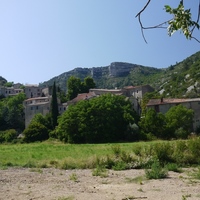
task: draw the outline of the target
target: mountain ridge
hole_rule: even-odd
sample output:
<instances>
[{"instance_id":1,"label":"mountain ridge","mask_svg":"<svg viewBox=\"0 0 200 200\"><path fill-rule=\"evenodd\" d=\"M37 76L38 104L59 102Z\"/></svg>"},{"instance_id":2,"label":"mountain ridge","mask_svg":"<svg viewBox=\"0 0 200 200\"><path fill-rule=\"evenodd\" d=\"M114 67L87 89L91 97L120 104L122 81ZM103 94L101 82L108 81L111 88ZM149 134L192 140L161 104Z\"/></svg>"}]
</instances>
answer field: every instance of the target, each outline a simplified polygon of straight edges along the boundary
<instances>
[{"instance_id":1,"label":"mountain ridge","mask_svg":"<svg viewBox=\"0 0 200 200\"><path fill-rule=\"evenodd\" d=\"M163 70L152 67L148 67L136 64L129 63L125 62L112 62L110 65L106 66L87 68L83 68L79 67L69 71L63 73L58 76L54 77L51 79L40 84L41 87L46 86L53 85L54 80L58 86L59 85L63 90L66 90L67 79L71 76L75 76L81 79L82 80L87 76L89 76L93 78L97 86L97 88L106 88L111 89L109 88L121 87L128 85L126 84L130 84L125 81L126 83L122 83L125 78L130 75L131 71L135 71L135 73L139 73L141 72L145 73L149 73L151 74Z\"/></svg>"},{"instance_id":2,"label":"mountain ridge","mask_svg":"<svg viewBox=\"0 0 200 200\"><path fill-rule=\"evenodd\" d=\"M54 77L44 82L39 84L40 87L52 86L55 80L57 86L58 86L65 92L67 92L67 81L70 76L74 76L82 80L86 77L89 76L93 78L96 84L96 88L102 88L106 89L121 88L132 85L133 86L144 85L148 84L151 86L164 97L185 98L191 98L200 97L200 51L199 51L186 58L182 61L166 68L158 68L139 65L126 62L113 62L106 66L87 68L78 67ZM6 79L0 77L3 82L1 83L5 83Z\"/></svg>"}]
</instances>

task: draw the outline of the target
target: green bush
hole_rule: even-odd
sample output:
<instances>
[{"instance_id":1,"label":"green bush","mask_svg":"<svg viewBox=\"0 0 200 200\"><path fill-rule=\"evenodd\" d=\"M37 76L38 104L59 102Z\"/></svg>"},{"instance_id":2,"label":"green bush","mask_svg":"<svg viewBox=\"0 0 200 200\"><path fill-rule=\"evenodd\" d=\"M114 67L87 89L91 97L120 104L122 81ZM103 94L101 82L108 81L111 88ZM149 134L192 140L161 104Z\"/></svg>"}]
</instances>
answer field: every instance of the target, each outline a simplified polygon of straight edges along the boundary
<instances>
[{"instance_id":1,"label":"green bush","mask_svg":"<svg viewBox=\"0 0 200 200\"><path fill-rule=\"evenodd\" d=\"M119 161L115 162L115 163L112 168L114 170L118 171L127 169L128 167L127 163L126 163L122 161Z\"/></svg>"},{"instance_id":2,"label":"green bush","mask_svg":"<svg viewBox=\"0 0 200 200\"><path fill-rule=\"evenodd\" d=\"M167 169L161 167L160 163L158 162L160 161L156 161L152 164L151 169L147 169L145 170L146 178L149 179L159 179L166 178L168 174L168 173Z\"/></svg>"},{"instance_id":3,"label":"green bush","mask_svg":"<svg viewBox=\"0 0 200 200\"><path fill-rule=\"evenodd\" d=\"M15 129L12 129L4 131L4 136L5 142L12 142L17 136L17 131Z\"/></svg>"},{"instance_id":4,"label":"green bush","mask_svg":"<svg viewBox=\"0 0 200 200\"><path fill-rule=\"evenodd\" d=\"M168 170L169 171L178 172L179 173L183 171L179 168L178 164L174 163L169 163L165 166Z\"/></svg>"},{"instance_id":5,"label":"green bush","mask_svg":"<svg viewBox=\"0 0 200 200\"><path fill-rule=\"evenodd\" d=\"M159 162L163 164L165 163L172 162L173 160L172 156L173 152L173 148L171 144L172 143L166 142L161 142L163 143L158 143L154 145L153 149L156 157L159 161Z\"/></svg>"},{"instance_id":6,"label":"green bush","mask_svg":"<svg viewBox=\"0 0 200 200\"><path fill-rule=\"evenodd\" d=\"M173 147L174 149L174 151L172 156L174 161L179 164L182 165L180 164L185 164L186 162L185 152L189 149L188 148L186 142L187 141L178 140L180 141L177 141L175 142Z\"/></svg>"},{"instance_id":7,"label":"green bush","mask_svg":"<svg viewBox=\"0 0 200 200\"><path fill-rule=\"evenodd\" d=\"M28 127L28 128L24 130L23 135L24 133L24 141L27 142L31 142L47 140L49 137L49 133L48 133L49 131L45 126L41 124L36 122L32 122Z\"/></svg>"},{"instance_id":8,"label":"green bush","mask_svg":"<svg viewBox=\"0 0 200 200\"><path fill-rule=\"evenodd\" d=\"M193 161L192 159L193 164L199 164L200 162L200 156L199 158L200 152L200 137L196 138L188 140L188 149L193 159Z\"/></svg>"},{"instance_id":9,"label":"green bush","mask_svg":"<svg viewBox=\"0 0 200 200\"><path fill-rule=\"evenodd\" d=\"M7 143L14 141L12 140L16 139L17 135L17 131L14 129L8 129L10 130L0 131L0 143L7 142L9 142Z\"/></svg>"},{"instance_id":10,"label":"green bush","mask_svg":"<svg viewBox=\"0 0 200 200\"><path fill-rule=\"evenodd\" d=\"M108 170L105 168L98 166L97 168L93 169L92 174L94 176L99 176L103 178L108 177Z\"/></svg>"},{"instance_id":11,"label":"green bush","mask_svg":"<svg viewBox=\"0 0 200 200\"><path fill-rule=\"evenodd\" d=\"M181 139L187 139L187 138L189 134L188 130L187 132L183 127L181 127L176 130L175 131L175 137Z\"/></svg>"}]
</instances>

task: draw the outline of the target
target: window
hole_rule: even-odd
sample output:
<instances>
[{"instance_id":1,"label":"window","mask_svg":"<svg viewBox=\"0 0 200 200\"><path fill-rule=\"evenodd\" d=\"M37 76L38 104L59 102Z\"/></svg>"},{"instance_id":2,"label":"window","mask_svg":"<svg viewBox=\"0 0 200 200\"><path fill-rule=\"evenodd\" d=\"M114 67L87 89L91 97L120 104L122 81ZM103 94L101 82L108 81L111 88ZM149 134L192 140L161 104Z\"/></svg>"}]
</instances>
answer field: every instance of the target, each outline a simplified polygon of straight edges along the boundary
<instances>
[{"instance_id":1,"label":"window","mask_svg":"<svg viewBox=\"0 0 200 200\"><path fill-rule=\"evenodd\" d=\"M158 112L159 112L159 105L155 105L155 111Z\"/></svg>"},{"instance_id":2,"label":"window","mask_svg":"<svg viewBox=\"0 0 200 200\"><path fill-rule=\"evenodd\" d=\"M36 106L36 110L38 110L38 106Z\"/></svg>"},{"instance_id":3,"label":"window","mask_svg":"<svg viewBox=\"0 0 200 200\"><path fill-rule=\"evenodd\" d=\"M31 107L31 110L33 110L33 107Z\"/></svg>"}]
</instances>

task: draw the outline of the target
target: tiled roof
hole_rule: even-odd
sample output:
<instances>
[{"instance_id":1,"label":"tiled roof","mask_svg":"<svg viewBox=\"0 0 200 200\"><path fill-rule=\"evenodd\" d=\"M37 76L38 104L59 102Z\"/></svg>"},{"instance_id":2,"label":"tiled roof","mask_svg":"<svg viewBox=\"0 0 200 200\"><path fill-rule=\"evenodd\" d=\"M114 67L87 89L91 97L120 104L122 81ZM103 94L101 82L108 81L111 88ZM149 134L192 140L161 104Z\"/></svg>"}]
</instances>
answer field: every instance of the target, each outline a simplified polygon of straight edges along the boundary
<instances>
[{"instance_id":1,"label":"tiled roof","mask_svg":"<svg viewBox=\"0 0 200 200\"><path fill-rule=\"evenodd\" d=\"M162 99L150 99L147 105L148 106L155 105L170 104L182 103L193 102L198 101L196 102L200 101L200 98L187 99L183 99L169 98L164 98Z\"/></svg>"},{"instance_id":2,"label":"tiled roof","mask_svg":"<svg viewBox=\"0 0 200 200\"><path fill-rule=\"evenodd\" d=\"M97 95L93 92L88 92L90 93L84 93L78 94L78 96L70 101L71 102L75 103L81 101L79 100L84 100L89 99L96 96Z\"/></svg>"}]
</instances>

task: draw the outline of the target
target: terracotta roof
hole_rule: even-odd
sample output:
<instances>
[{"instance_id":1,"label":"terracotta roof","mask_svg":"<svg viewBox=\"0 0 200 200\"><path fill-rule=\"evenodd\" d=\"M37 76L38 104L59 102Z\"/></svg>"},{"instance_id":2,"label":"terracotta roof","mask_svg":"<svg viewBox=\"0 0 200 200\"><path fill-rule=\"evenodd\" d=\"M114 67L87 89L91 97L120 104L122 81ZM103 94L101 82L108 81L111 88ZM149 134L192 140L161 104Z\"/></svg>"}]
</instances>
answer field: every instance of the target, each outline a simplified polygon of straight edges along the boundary
<instances>
[{"instance_id":1,"label":"terracotta roof","mask_svg":"<svg viewBox=\"0 0 200 200\"><path fill-rule=\"evenodd\" d=\"M97 95L93 92L88 92L90 93L84 93L78 94L76 98L75 98L70 101L71 102L75 103L81 101L79 100L84 100L89 99L96 96Z\"/></svg>"},{"instance_id":2,"label":"terracotta roof","mask_svg":"<svg viewBox=\"0 0 200 200\"><path fill-rule=\"evenodd\" d=\"M196 102L200 101L200 98L187 99L183 99L169 98L165 98L161 99L150 99L147 105L147 106L156 105L167 104L171 104L182 103L193 102L198 101Z\"/></svg>"}]
</instances>

